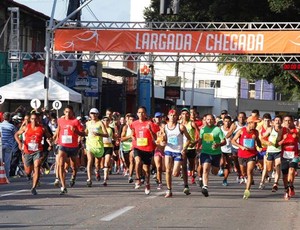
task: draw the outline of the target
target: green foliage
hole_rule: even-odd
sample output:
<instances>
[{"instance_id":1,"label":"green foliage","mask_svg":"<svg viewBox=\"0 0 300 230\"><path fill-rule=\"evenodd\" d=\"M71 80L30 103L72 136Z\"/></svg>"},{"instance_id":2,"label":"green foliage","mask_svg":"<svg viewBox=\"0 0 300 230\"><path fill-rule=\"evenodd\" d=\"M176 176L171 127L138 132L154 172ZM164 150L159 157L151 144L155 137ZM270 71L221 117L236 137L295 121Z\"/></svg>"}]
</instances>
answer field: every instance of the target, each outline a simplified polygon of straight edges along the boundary
<instances>
[{"instance_id":1,"label":"green foliage","mask_svg":"<svg viewBox=\"0 0 300 230\"><path fill-rule=\"evenodd\" d=\"M249 1L241 0L180 0L180 10L178 15L159 15L160 0L152 0L150 6L145 9L144 14L145 21L155 21L194 22L295 22L299 21L300 11L300 0L253 0ZM264 79L274 84L278 92L284 94L284 99L295 100L300 99L300 83L293 78L288 72L282 70L281 64L255 64L233 63L222 63L218 65L219 70L224 69L226 74L228 74L235 70L239 73L241 77L245 77L249 80L255 80ZM300 74L298 73L299 78L300 78Z\"/></svg>"}]
</instances>

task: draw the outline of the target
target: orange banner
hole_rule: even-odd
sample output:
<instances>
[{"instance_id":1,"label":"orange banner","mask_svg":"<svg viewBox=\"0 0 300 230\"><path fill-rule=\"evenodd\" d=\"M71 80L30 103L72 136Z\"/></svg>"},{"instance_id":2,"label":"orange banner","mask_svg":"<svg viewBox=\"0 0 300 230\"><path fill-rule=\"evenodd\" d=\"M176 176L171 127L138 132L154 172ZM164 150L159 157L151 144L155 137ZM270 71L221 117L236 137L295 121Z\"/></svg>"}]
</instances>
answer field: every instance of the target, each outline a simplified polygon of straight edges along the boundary
<instances>
[{"instance_id":1,"label":"orange banner","mask_svg":"<svg viewBox=\"0 0 300 230\"><path fill-rule=\"evenodd\" d=\"M54 47L56 51L84 51L107 52L171 52L194 53L214 53L237 54L293 54L300 53L300 31L236 31L232 32L226 31L161 31L139 30L101 30L79 29L60 29L55 31L55 42Z\"/></svg>"}]
</instances>

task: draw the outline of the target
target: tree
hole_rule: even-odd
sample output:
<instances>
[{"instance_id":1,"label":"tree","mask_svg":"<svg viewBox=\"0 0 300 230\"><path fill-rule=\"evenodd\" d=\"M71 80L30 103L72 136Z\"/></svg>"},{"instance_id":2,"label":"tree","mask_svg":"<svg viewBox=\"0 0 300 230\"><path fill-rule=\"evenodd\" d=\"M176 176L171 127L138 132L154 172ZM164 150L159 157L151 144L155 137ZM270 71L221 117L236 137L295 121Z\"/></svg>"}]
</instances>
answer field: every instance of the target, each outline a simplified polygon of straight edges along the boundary
<instances>
[{"instance_id":1,"label":"tree","mask_svg":"<svg viewBox=\"0 0 300 230\"><path fill-rule=\"evenodd\" d=\"M180 9L178 15L159 15L160 0L152 0L149 7L146 8L144 12L144 17L146 21L159 21L188 22L262 22L294 22L298 21L300 13L300 1L296 0L253 0L249 1L231 0L180 0ZM295 72L293 75L282 69L281 64L258 64L236 63L230 63L228 64L217 64L220 70L225 68L227 73L235 69L241 76L253 81L263 79L274 84L278 92L284 94L284 99L293 100L300 100L300 84L295 77L300 74L300 72Z\"/></svg>"}]
</instances>

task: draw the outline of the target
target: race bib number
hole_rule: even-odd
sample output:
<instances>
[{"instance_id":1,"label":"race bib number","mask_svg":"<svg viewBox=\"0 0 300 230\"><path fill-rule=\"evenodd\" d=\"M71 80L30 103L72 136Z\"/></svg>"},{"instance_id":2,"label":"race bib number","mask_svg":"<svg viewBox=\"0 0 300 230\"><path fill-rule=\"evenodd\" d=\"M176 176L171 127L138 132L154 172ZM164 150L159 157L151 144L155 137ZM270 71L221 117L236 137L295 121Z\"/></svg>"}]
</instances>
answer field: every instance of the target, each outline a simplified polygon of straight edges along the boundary
<instances>
[{"instance_id":1,"label":"race bib number","mask_svg":"<svg viewBox=\"0 0 300 230\"><path fill-rule=\"evenodd\" d=\"M203 136L203 140L208 143L213 142L214 141L213 136L213 134L209 133L204 133Z\"/></svg>"},{"instance_id":2,"label":"race bib number","mask_svg":"<svg viewBox=\"0 0 300 230\"><path fill-rule=\"evenodd\" d=\"M293 159L295 155L295 151L284 151L283 154L283 158L288 159Z\"/></svg>"},{"instance_id":3,"label":"race bib number","mask_svg":"<svg viewBox=\"0 0 300 230\"><path fill-rule=\"evenodd\" d=\"M62 143L64 144L68 144L72 143L72 136L70 135L62 135Z\"/></svg>"},{"instance_id":4,"label":"race bib number","mask_svg":"<svg viewBox=\"0 0 300 230\"><path fill-rule=\"evenodd\" d=\"M146 138L137 138L137 146L147 146L148 144L148 139Z\"/></svg>"},{"instance_id":5,"label":"race bib number","mask_svg":"<svg viewBox=\"0 0 300 230\"><path fill-rule=\"evenodd\" d=\"M31 142L29 143L28 144L28 150L31 151L38 151L38 144L35 142Z\"/></svg>"},{"instance_id":6,"label":"race bib number","mask_svg":"<svg viewBox=\"0 0 300 230\"><path fill-rule=\"evenodd\" d=\"M250 149L254 149L254 139L244 139L243 143L244 141L243 146Z\"/></svg>"},{"instance_id":7,"label":"race bib number","mask_svg":"<svg viewBox=\"0 0 300 230\"><path fill-rule=\"evenodd\" d=\"M168 143L172 145L178 145L178 140L177 136L172 136L168 138Z\"/></svg>"}]
</instances>

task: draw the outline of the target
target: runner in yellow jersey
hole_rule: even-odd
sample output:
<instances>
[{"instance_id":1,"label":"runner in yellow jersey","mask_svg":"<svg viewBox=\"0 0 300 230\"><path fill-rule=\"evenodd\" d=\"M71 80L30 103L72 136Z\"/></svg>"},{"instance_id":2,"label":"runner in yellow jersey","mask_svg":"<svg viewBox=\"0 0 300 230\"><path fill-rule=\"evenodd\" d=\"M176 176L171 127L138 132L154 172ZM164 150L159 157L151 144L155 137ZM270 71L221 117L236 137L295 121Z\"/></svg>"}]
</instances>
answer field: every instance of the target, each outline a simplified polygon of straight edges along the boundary
<instances>
[{"instance_id":1,"label":"runner in yellow jersey","mask_svg":"<svg viewBox=\"0 0 300 230\"><path fill-rule=\"evenodd\" d=\"M108 135L108 136L103 138L104 150L104 178L103 185L107 187L107 183L109 170L111 166L111 157L113 153L113 147L114 149L113 141L115 137L114 132L114 131L110 126L110 122L111 122L110 118L105 116L102 120L103 121L107 131Z\"/></svg>"},{"instance_id":2,"label":"runner in yellow jersey","mask_svg":"<svg viewBox=\"0 0 300 230\"><path fill-rule=\"evenodd\" d=\"M86 123L86 129L85 131L87 136L86 140L87 160L87 186L90 187L92 186L91 173L92 175L92 164L94 160L95 162L96 180L100 181L100 163L102 156L103 158L104 152L103 137L108 137L107 131L106 128L101 120L99 120L99 113L98 109L94 108L92 108L89 113L90 115L91 120Z\"/></svg>"},{"instance_id":3,"label":"runner in yellow jersey","mask_svg":"<svg viewBox=\"0 0 300 230\"><path fill-rule=\"evenodd\" d=\"M188 109L184 107L181 111L181 124L183 124L186 128L191 138L190 144L189 145L185 156L183 156L183 162L182 166L184 170L186 166L187 168L187 164L188 162L191 179L191 183L195 185L195 174L194 176L195 168L195 159L197 154L196 149L196 145L199 141L199 129L195 122L190 120L190 113ZM185 185L187 185L187 176L185 179L185 175L183 171L183 177ZM184 142L186 142L186 138L184 138Z\"/></svg>"}]
</instances>

